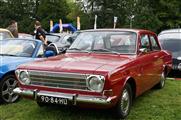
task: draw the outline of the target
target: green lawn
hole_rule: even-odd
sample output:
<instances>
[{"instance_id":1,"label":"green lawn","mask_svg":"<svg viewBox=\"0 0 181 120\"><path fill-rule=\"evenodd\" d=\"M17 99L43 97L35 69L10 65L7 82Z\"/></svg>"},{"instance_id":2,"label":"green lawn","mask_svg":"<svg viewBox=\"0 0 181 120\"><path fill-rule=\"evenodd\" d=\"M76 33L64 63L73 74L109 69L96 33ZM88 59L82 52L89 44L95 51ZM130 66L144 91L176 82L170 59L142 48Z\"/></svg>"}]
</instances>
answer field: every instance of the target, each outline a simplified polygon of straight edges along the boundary
<instances>
[{"instance_id":1,"label":"green lawn","mask_svg":"<svg viewBox=\"0 0 181 120\"><path fill-rule=\"evenodd\" d=\"M0 120L103 120L101 119L107 120L112 120L111 111L100 110L88 109L84 109L69 107L56 106L42 107L41 108L37 106L35 102L28 100L22 99L22 100L16 103L7 105L0 105ZM179 81L167 80L167 83L164 89L160 90L158 90L152 89L136 99L132 107L131 112L127 120L181 120L181 81Z\"/></svg>"}]
</instances>

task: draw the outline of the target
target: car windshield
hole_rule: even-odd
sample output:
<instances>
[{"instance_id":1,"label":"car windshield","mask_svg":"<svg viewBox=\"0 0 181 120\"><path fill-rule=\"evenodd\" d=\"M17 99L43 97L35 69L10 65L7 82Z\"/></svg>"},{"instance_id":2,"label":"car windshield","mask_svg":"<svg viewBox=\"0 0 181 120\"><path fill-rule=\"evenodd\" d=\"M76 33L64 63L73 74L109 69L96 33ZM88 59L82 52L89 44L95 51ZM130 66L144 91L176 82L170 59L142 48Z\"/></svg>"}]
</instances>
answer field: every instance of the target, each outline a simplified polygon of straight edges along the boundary
<instances>
[{"instance_id":1,"label":"car windshield","mask_svg":"<svg viewBox=\"0 0 181 120\"><path fill-rule=\"evenodd\" d=\"M177 58L177 57L181 56L181 39L160 39L160 43L161 43L163 49L171 51L172 53L173 58Z\"/></svg>"},{"instance_id":2,"label":"car windshield","mask_svg":"<svg viewBox=\"0 0 181 120\"><path fill-rule=\"evenodd\" d=\"M66 35L62 37L61 42L62 44L66 44L71 37L71 35Z\"/></svg>"},{"instance_id":3,"label":"car windshield","mask_svg":"<svg viewBox=\"0 0 181 120\"><path fill-rule=\"evenodd\" d=\"M4 40L0 41L0 55L3 56L9 56L24 57L31 57L33 54L36 46L36 42L35 41L25 40L18 40L12 39L14 40Z\"/></svg>"},{"instance_id":4,"label":"car windshield","mask_svg":"<svg viewBox=\"0 0 181 120\"><path fill-rule=\"evenodd\" d=\"M60 38L60 36L52 35L46 35L46 39L51 42L53 43L58 42L58 41Z\"/></svg>"},{"instance_id":5,"label":"car windshield","mask_svg":"<svg viewBox=\"0 0 181 120\"><path fill-rule=\"evenodd\" d=\"M5 32L0 32L0 40L2 40L7 38L11 38L13 37L9 34L11 33Z\"/></svg>"},{"instance_id":6,"label":"car windshield","mask_svg":"<svg viewBox=\"0 0 181 120\"><path fill-rule=\"evenodd\" d=\"M123 54L132 54L136 52L136 33L132 32L119 32L101 31L99 32L81 32L77 37L67 52L71 51L86 52L103 52Z\"/></svg>"}]
</instances>

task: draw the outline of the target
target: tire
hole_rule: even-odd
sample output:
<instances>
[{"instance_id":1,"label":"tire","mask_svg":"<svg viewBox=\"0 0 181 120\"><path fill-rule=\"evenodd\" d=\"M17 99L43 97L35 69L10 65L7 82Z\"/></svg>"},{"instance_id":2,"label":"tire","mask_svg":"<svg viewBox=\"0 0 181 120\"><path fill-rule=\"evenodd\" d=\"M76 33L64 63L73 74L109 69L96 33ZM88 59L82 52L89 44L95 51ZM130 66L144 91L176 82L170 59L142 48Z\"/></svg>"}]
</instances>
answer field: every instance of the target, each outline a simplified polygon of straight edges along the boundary
<instances>
[{"instance_id":1,"label":"tire","mask_svg":"<svg viewBox=\"0 0 181 120\"><path fill-rule=\"evenodd\" d=\"M161 89L165 86L166 76L165 72L163 71L161 75L161 77L159 83L155 86L157 89Z\"/></svg>"},{"instance_id":2,"label":"tire","mask_svg":"<svg viewBox=\"0 0 181 120\"><path fill-rule=\"evenodd\" d=\"M0 101L4 103L13 103L19 100L20 96L16 94L13 93L13 89L17 87L18 87L18 83L15 77L15 75L8 75L4 77L0 82Z\"/></svg>"},{"instance_id":3,"label":"tire","mask_svg":"<svg viewBox=\"0 0 181 120\"><path fill-rule=\"evenodd\" d=\"M115 108L112 108L115 110L116 118L120 118L122 119L126 118L129 114L131 108L132 102L132 94L133 96L132 91L130 84L127 83L124 87L123 89L120 97L119 100L116 105Z\"/></svg>"}]
</instances>

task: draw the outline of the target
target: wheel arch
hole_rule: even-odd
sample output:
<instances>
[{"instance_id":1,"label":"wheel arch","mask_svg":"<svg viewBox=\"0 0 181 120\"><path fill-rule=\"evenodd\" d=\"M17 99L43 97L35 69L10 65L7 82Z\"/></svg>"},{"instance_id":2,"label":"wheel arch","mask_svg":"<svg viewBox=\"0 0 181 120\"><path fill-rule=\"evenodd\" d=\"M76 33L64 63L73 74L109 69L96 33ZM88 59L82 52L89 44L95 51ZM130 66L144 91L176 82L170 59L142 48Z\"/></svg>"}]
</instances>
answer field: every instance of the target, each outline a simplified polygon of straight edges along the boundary
<instances>
[{"instance_id":1,"label":"wheel arch","mask_svg":"<svg viewBox=\"0 0 181 120\"><path fill-rule=\"evenodd\" d=\"M5 76L10 75L15 75L15 71L13 70L11 71L9 71L2 76L1 80L3 80Z\"/></svg>"},{"instance_id":2,"label":"wheel arch","mask_svg":"<svg viewBox=\"0 0 181 120\"><path fill-rule=\"evenodd\" d=\"M168 73L169 75L169 67L167 65L163 65L163 71L167 77Z\"/></svg>"},{"instance_id":3,"label":"wheel arch","mask_svg":"<svg viewBox=\"0 0 181 120\"><path fill-rule=\"evenodd\" d=\"M132 95L133 99L136 97L136 93L137 91L135 79L132 77L128 77L125 83L126 85L128 83L131 87L132 92L133 96Z\"/></svg>"}]
</instances>

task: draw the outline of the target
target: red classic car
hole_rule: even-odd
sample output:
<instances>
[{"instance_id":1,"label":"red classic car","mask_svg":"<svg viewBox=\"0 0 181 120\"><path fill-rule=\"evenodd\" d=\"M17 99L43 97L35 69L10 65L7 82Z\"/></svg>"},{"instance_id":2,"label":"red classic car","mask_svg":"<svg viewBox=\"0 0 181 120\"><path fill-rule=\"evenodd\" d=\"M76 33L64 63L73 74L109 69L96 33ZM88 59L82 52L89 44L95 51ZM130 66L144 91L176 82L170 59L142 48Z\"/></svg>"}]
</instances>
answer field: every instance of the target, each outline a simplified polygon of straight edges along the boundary
<instances>
[{"instance_id":1,"label":"red classic car","mask_svg":"<svg viewBox=\"0 0 181 120\"><path fill-rule=\"evenodd\" d=\"M16 70L16 75L19 81L20 88L14 89L14 92L28 98L34 99L39 105L46 105L47 103L88 107L99 108L113 108L115 114L121 118L125 118L129 113L133 99L154 86L162 89L165 84L165 78L171 67L172 63L172 58L169 52L161 49L156 36L153 32L145 30L123 29L100 29L96 30L91 30L81 31L74 42L65 54L22 65Z\"/></svg>"}]
</instances>

